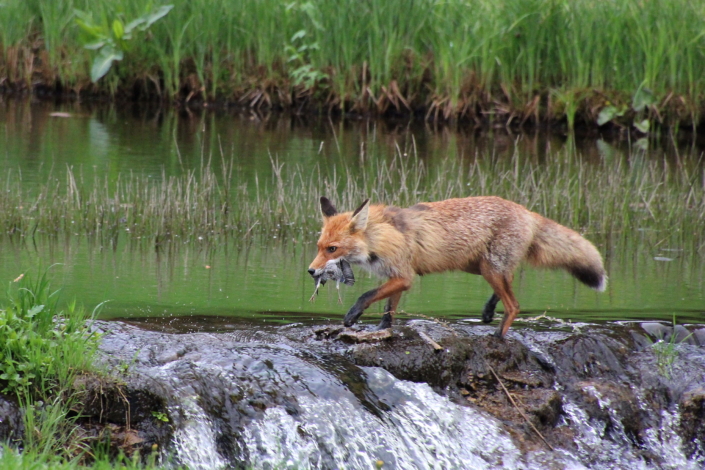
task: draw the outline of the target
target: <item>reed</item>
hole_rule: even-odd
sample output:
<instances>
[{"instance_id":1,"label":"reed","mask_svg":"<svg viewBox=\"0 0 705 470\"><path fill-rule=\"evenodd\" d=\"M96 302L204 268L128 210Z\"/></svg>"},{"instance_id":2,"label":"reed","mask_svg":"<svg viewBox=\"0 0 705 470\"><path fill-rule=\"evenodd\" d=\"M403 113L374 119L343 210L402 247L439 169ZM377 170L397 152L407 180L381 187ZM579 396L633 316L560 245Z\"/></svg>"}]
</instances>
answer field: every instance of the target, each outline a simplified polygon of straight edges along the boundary
<instances>
[{"instance_id":1,"label":"reed","mask_svg":"<svg viewBox=\"0 0 705 470\"><path fill-rule=\"evenodd\" d=\"M652 119L666 124L699 122L705 82L705 3L679 0L656 0L645 2L630 0L446 0L290 1L274 0L170 0L175 9L151 27L145 40L135 43L105 79L94 86L89 83L91 53L83 49L73 15L74 8L91 12L97 17L131 19L143 14L144 2L134 0L5 1L0 11L0 73L6 87L28 87L38 78L51 87L57 78L66 88L113 94L130 91L167 98L235 101L252 107L311 107L349 111L407 113L425 111L428 117L484 119L488 116L501 121L574 118L595 124L599 110L611 104L628 109L634 94L642 85L652 89L656 99L649 113ZM631 110L620 123L631 126Z\"/></svg>"},{"instance_id":2,"label":"reed","mask_svg":"<svg viewBox=\"0 0 705 470\"><path fill-rule=\"evenodd\" d=\"M62 176L50 175L49 182L34 190L24 187L21 180L9 175L0 194L0 228L4 236L14 240L83 236L107 246L117 246L120 240L169 250L189 242L209 246L226 243L245 244L255 239L269 244L303 237L307 240L315 238L320 224L318 197L326 194L341 209L354 209L365 198L402 207L418 202L473 195L497 195L519 202L532 210L599 239L624 244L639 235L645 247L672 246L701 256L705 251L702 223L705 218L705 176L701 165L675 165L643 159L637 149L628 159L606 158L600 163L588 163L578 158L569 144L550 165L524 161L517 151L511 158L476 157L469 159L446 159L437 163L424 163L411 148L399 150L388 158L360 153L359 164L306 168L272 159L270 174L245 178L224 156L218 170L205 158L200 168L178 176L151 178L132 173L120 174L113 180L104 175L89 175L67 168Z\"/></svg>"}]
</instances>

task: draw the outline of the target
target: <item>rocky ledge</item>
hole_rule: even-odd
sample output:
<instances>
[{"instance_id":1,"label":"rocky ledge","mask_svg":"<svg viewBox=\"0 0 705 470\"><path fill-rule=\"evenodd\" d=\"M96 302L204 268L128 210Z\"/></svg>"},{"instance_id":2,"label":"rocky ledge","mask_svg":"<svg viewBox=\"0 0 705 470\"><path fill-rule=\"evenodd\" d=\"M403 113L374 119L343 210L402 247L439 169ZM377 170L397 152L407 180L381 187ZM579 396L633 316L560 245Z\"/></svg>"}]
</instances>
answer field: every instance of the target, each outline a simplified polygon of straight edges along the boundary
<instances>
[{"instance_id":1,"label":"rocky ledge","mask_svg":"<svg viewBox=\"0 0 705 470\"><path fill-rule=\"evenodd\" d=\"M582 456L582 462L590 467L592 456L581 450L580 436L571 422L584 419L605 439L612 439L655 468L665 467L664 456L649 444L666 415L678 416L673 426L685 459L700 460L705 444L705 329L697 326L672 328L661 323L586 325L537 325L532 328L514 327L503 341L491 336L492 328L469 322L446 323L415 320L382 332L341 328L336 325L295 325L264 327L260 324L236 325L174 319L167 321L98 322L96 327L104 332L101 357L115 380L79 379L75 388L84 391L83 408L77 411L88 436L111 435L113 450L176 453L187 444L180 433L195 422L194 409L202 410L211 429L203 436L202 451L211 454L213 466L253 462L252 447L245 442L249 423L262 419L270 408L281 408L294 419L303 413L302 393L334 399L350 395L378 415L390 407L370 390L366 377L371 368L382 368L399 380L426 384L453 404L472 408L493 417L523 453L560 449ZM22 433L17 406L10 399L0 400L0 435L5 439L18 439ZM318 459L324 469L327 456Z\"/></svg>"}]
</instances>

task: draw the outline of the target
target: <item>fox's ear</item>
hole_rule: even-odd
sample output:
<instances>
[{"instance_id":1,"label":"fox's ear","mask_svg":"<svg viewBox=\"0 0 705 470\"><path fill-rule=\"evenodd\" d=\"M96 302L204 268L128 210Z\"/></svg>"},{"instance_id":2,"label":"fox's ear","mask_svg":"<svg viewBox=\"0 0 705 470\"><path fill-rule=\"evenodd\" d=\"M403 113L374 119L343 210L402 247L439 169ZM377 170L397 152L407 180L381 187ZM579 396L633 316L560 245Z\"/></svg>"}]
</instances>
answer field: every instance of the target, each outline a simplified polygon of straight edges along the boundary
<instances>
[{"instance_id":1,"label":"fox's ear","mask_svg":"<svg viewBox=\"0 0 705 470\"><path fill-rule=\"evenodd\" d=\"M354 232L358 231L365 230L368 221L369 209L369 199L366 199L353 213L351 223L351 230Z\"/></svg>"},{"instance_id":2,"label":"fox's ear","mask_svg":"<svg viewBox=\"0 0 705 470\"><path fill-rule=\"evenodd\" d=\"M321 211L324 218L332 217L338 213L337 209L333 205L330 200L325 197L320 197Z\"/></svg>"}]
</instances>

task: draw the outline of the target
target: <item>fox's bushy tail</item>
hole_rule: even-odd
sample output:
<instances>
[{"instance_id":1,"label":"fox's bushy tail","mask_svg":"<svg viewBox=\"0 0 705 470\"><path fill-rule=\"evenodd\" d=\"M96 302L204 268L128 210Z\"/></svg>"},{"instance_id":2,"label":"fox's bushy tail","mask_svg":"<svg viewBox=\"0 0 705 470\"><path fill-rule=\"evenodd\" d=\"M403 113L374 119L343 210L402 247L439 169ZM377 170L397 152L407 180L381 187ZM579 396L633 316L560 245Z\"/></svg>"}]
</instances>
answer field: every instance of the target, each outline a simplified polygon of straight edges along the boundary
<instances>
[{"instance_id":1,"label":"fox's bushy tail","mask_svg":"<svg viewBox=\"0 0 705 470\"><path fill-rule=\"evenodd\" d=\"M542 222L534 236L527 258L531 264L538 267L557 268L565 269L581 282L598 291L604 291L608 280L601 255L593 244L576 232L549 219L543 218Z\"/></svg>"}]
</instances>

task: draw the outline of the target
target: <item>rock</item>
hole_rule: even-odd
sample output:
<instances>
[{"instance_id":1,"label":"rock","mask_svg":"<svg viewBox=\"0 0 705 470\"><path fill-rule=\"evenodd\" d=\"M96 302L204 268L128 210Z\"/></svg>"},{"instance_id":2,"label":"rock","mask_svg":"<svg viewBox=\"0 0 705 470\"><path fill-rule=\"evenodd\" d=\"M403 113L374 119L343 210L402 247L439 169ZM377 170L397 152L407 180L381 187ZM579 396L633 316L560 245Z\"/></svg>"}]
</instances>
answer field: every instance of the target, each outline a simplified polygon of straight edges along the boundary
<instances>
[{"instance_id":1,"label":"rock","mask_svg":"<svg viewBox=\"0 0 705 470\"><path fill-rule=\"evenodd\" d=\"M682 395L679 403L679 407L681 411L680 424L680 430L684 445L686 454L691 457L705 448L705 407L705 386L701 385L687 392Z\"/></svg>"},{"instance_id":2,"label":"rock","mask_svg":"<svg viewBox=\"0 0 705 470\"><path fill-rule=\"evenodd\" d=\"M24 433L24 426L21 411L15 400L7 396L0 394L0 441L10 443L16 443L20 441Z\"/></svg>"},{"instance_id":3,"label":"rock","mask_svg":"<svg viewBox=\"0 0 705 470\"><path fill-rule=\"evenodd\" d=\"M386 329L371 331L359 331L348 329L343 330L337 334L337 339L351 343L361 343L376 342L388 339L392 337L392 330L388 328Z\"/></svg>"},{"instance_id":4,"label":"rock","mask_svg":"<svg viewBox=\"0 0 705 470\"><path fill-rule=\"evenodd\" d=\"M670 425L663 417L680 408L680 422L675 427L689 456L699 455L705 444L705 353L691 343L678 347L670 378L660 371L649 339L674 333L672 328L662 324L584 326L578 331L550 331L515 328L505 340L495 338L490 327L464 323L450 324L428 321L414 321L383 331L346 330L338 325L315 326L293 325L266 328L247 326L224 333L194 333L176 334L144 330L122 323L96 322L105 334L101 348L105 364L115 370L127 363L130 371L118 380L80 377L74 385L84 393L85 432L96 438L108 432L115 437L114 450L149 452L155 444L159 449L172 448L175 433L194 422L194 408L213 426L209 453L219 455L233 467L251 461L244 439L253 424L263 423L279 412L294 430L292 436L315 440L315 427L297 422L311 410L311 399L360 407L384 422L386 414L409 399L395 388L395 380L423 383L455 403L493 417L522 450L547 452L547 445L578 453L581 425L596 431L592 439L611 441L616 445L629 447L625 452L661 467L659 449L647 448L654 431ZM334 449L317 441L321 468L335 467ZM602 467L599 452L587 452L584 464ZM0 414L7 407L7 416L17 416L11 401L0 401ZM370 380L380 368L386 371L378 384ZM19 427L2 428L0 433L18 433ZM683 331L676 329L676 338L685 338ZM700 342L698 334L693 334L693 342ZM578 408L583 415L570 414Z\"/></svg>"}]
</instances>

